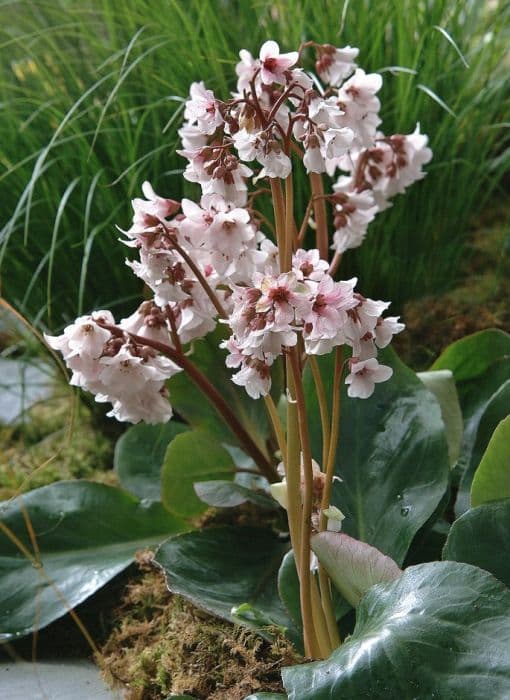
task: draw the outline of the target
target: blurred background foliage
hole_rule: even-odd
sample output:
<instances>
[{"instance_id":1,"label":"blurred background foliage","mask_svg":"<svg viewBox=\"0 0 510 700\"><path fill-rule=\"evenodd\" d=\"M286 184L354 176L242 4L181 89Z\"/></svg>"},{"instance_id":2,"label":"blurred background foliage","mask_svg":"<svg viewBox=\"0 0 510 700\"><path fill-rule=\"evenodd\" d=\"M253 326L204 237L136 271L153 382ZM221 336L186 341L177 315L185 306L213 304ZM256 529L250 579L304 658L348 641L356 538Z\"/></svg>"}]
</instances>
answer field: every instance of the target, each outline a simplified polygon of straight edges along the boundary
<instances>
[{"instance_id":1,"label":"blurred background foliage","mask_svg":"<svg viewBox=\"0 0 510 700\"><path fill-rule=\"evenodd\" d=\"M274 37L287 52L306 39L360 47L359 63L366 71L383 71L382 112L384 132L410 133L419 120L435 154L426 178L375 220L364 247L348 253L342 275L358 274L365 294L394 300L397 310L409 299L444 290L454 283L467 242L469 228L491 199L500 197L504 174L510 162L509 3L474 0L200 0L3 0L0 4L0 272L1 294L33 323L56 332L79 313L108 306L118 317L131 311L141 291L140 283L123 263L127 250L118 240L115 224L128 228L131 217L130 198L139 194L142 181L148 178L159 192L175 198L195 192L180 176L185 163L175 152L184 99L193 80L202 80L225 98L234 85L238 49L247 48L256 54L262 41Z\"/></svg>"}]
</instances>

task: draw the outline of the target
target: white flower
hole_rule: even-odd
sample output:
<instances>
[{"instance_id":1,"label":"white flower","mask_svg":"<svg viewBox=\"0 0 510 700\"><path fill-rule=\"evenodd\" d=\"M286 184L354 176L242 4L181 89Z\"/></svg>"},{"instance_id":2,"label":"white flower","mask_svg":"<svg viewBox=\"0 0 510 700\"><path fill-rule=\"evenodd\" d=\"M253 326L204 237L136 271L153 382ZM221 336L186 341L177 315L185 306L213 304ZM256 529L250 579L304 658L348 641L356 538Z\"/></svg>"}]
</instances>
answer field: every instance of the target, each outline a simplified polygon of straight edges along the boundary
<instances>
[{"instance_id":1,"label":"white flower","mask_svg":"<svg viewBox=\"0 0 510 700\"><path fill-rule=\"evenodd\" d=\"M399 317L388 317L386 318L379 318L374 330L375 342L379 348L384 348L391 342L393 335L397 334L404 330L405 324L399 322Z\"/></svg>"},{"instance_id":2,"label":"white flower","mask_svg":"<svg viewBox=\"0 0 510 700\"><path fill-rule=\"evenodd\" d=\"M292 260L292 267L297 279L301 280L306 279L319 282L329 269L329 264L326 260L322 260L318 249L312 249L308 250L302 249L298 249L294 254Z\"/></svg>"},{"instance_id":3,"label":"white flower","mask_svg":"<svg viewBox=\"0 0 510 700\"><path fill-rule=\"evenodd\" d=\"M266 41L262 46L260 50L259 58L261 66L260 75L262 83L269 85L276 82L277 83L285 84L286 80L285 74L297 61L299 56L298 52L292 52L284 54L280 54L279 45L274 41Z\"/></svg>"},{"instance_id":4,"label":"white flower","mask_svg":"<svg viewBox=\"0 0 510 700\"><path fill-rule=\"evenodd\" d=\"M347 392L350 397L367 398L371 396L375 387L375 383L379 383L387 380L393 375L393 370L389 367L384 365L380 365L375 358L362 361L356 361L356 358L352 358L350 362L350 374L346 377L345 382L348 386Z\"/></svg>"},{"instance_id":5,"label":"white flower","mask_svg":"<svg viewBox=\"0 0 510 700\"><path fill-rule=\"evenodd\" d=\"M343 80L349 76L356 68L354 61L359 53L359 49L348 46L339 49L329 45L324 45L320 51L320 57L316 63L316 70L323 81L335 87L339 87Z\"/></svg>"},{"instance_id":6,"label":"white flower","mask_svg":"<svg viewBox=\"0 0 510 700\"><path fill-rule=\"evenodd\" d=\"M313 139L312 145L305 147L305 151L303 161L307 173L322 173L326 171L326 165L324 155L319 143Z\"/></svg>"},{"instance_id":7,"label":"white flower","mask_svg":"<svg viewBox=\"0 0 510 700\"><path fill-rule=\"evenodd\" d=\"M238 93L242 94L244 90L247 90L257 71L260 67L260 62L258 59L254 59L250 52L244 49L242 49L239 53L241 61L236 66L236 73L238 77L237 89Z\"/></svg>"},{"instance_id":8,"label":"white flower","mask_svg":"<svg viewBox=\"0 0 510 700\"><path fill-rule=\"evenodd\" d=\"M232 376L232 381L239 386L243 386L250 397L256 399L269 393L271 386L270 366L261 361L249 361L243 365L239 371Z\"/></svg>"},{"instance_id":9,"label":"white flower","mask_svg":"<svg viewBox=\"0 0 510 700\"><path fill-rule=\"evenodd\" d=\"M212 91L205 88L205 84L201 81L192 83L190 89L190 98L186 103L184 117L192 126L195 122L204 135L212 135L216 130L224 121L219 110L217 101Z\"/></svg>"},{"instance_id":10,"label":"white flower","mask_svg":"<svg viewBox=\"0 0 510 700\"><path fill-rule=\"evenodd\" d=\"M144 301L135 312L128 317L121 320L119 327L123 330L129 333L142 336L155 341L170 344L169 327L167 317L161 308L151 301Z\"/></svg>"},{"instance_id":11,"label":"white flower","mask_svg":"<svg viewBox=\"0 0 510 700\"><path fill-rule=\"evenodd\" d=\"M344 113L339 120L342 126L351 128L356 136L356 140L362 146L373 146L377 127L381 122L378 114L380 107L380 100L375 96L382 86L382 78L378 73L366 74L364 70L358 68L352 77L343 84L338 93L338 105Z\"/></svg>"},{"instance_id":12,"label":"white flower","mask_svg":"<svg viewBox=\"0 0 510 700\"><path fill-rule=\"evenodd\" d=\"M352 191L353 183L351 178L341 177L334 187L335 193L334 199L335 203L333 220L335 231L333 238L333 248L339 253L343 253L348 249L358 247L363 242L369 224L375 217L379 210L374 197L372 190L368 189L361 192Z\"/></svg>"}]
</instances>

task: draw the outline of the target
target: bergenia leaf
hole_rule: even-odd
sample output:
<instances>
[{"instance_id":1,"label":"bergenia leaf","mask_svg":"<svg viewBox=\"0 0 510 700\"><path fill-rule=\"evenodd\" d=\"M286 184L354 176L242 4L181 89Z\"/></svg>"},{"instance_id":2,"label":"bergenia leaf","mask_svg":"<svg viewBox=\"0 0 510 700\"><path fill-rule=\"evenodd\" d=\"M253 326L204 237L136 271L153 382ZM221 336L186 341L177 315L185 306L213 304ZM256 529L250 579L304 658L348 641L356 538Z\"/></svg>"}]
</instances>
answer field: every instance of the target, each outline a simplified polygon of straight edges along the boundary
<instances>
[{"instance_id":1,"label":"bergenia leaf","mask_svg":"<svg viewBox=\"0 0 510 700\"><path fill-rule=\"evenodd\" d=\"M341 532L324 531L311 537L311 546L318 558L320 563L324 566L337 589L350 605L356 607L367 590L376 584L396 580L403 572L393 560L372 546L355 539Z\"/></svg>"},{"instance_id":2,"label":"bergenia leaf","mask_svg":"<svg viewBox=\"0 0 510 700\"><path fill-rule=\"evenodd\" d=\"M497 425L474 476L471 491L471 505L476 506L488 502L510 497L510 415Z\"/></svg>"},{"instance_id":3,"label":"bergenia leaf","mask_svg":"<svg viewBox=\"0 0 510 700\"><path fill-rule=\"evenodd\" d=\"M357 609L356 626L352 635L327 660L287 668L282 671L284 685L290 700L389 699L490 700L506 700L510 695L510 590L487 572L469 565L452 562L436 562L410 567L395 581L375 586L366 593Z\"/></svg>"},{"instance_id":4,"label":"bergenia leaf","mask_svg":"<svg viewBox=\"0 0 510 700\"><path fill-rule=\"evenodd\" d=\"M510 498L499 501L492 501L470 509L454 522L450 530L443 552L442 559L468 563L475 565L490 572L510 588Z\"/></svg>"},{"instance_id":5,"label":"bergenia leaf","mask_svg":"<svg viewBox=\"0 0 510 700\"><path fill-rule=\"evenodd\" d=\"M165 424L153 425L140 423L131 427L120 437L115 446L114 467L120 482L123 487L138 497L157 501L161 500L161 472L166 450L169 444L177 435L189 429L182 423L173 420Z\"/></svg>"},{"instance_id":6,"label":"bergenia leaf","mask_svg":"<svg viewBox=\"0 0 510 700\"><path fill-rule=\"evenodd\" d=\"M0 637L5 641L17 638L49 624L89 597L132 563L138 550L160 543L170 535L189 529L186 523L171 515L158 503L141 502L133 496L119 489L101 484L83 481L55 483L35 490L0 505ZM21 543L28 551L21 551L16 542Z\"/></svg>"},{"instance_id":7,"label":"bergenia leaf","mask_svg":"<svg viewBox=\"0 0 510 700\"><path fill-rule=\"evenodd\" d=\"M235 465L229 452L207 432L196 430L185 432L175 437L167 448L163 464L161 485L162 501L166 508L173 513L186 518L198 516L207 509L207 505L197 495L194 488L196 482L219 480L232 480L235 475Z\"/></svg>"},{"instance_id":8,"label":"bergenia leaf","mask_svg":"<svg viewBox=\"0 0 510 700\"><path fill-rule=\"evenodd\" d=\"M510 335L499 329L488 329L472 334L449 345L429 369L438 370L448 369L452 371L456 382L473 379L485 373L493 363L505 357L510 356Z\"/></svg>"}]
</instances>

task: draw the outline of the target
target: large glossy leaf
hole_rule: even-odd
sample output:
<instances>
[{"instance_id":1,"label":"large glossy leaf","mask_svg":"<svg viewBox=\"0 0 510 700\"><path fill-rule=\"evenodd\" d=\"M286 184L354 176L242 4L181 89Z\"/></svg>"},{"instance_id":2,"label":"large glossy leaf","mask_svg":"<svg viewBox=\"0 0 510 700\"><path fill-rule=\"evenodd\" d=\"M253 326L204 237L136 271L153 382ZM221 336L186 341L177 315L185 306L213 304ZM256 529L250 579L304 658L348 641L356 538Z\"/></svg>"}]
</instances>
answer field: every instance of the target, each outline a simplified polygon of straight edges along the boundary
<instances>
[{"instance_id":1,"label":"large glossy leaf","mask_svg":"<svg viewBox=\"0 0 510 700\"><path fill-rule=\"evenodd\" d=\"M252 694L243 699L246 700L287 700L287 695L276 693L268 693L262 692L260 693Z\"/></svg>"},{"instance_id":2,"label":"large glossy leaf","mask_svg":"<svg viewBox=\"0 0 510 700\"><path fill-rule=\"evenodd\" d=\"M442 354L432 366L432 370L449 369L453 372L457 385L464 422L464 433L459 460L456 468L460 478L460 485L455 509L457 516L469 509L469 494L474 473L492 432L498 423L508 412L499 401L499 408L492 403L494 399L498 405L498 400L495 395L510 378L510 336L497 328L476 333L452 344ZM489 414L484 418L485 411Z\"/></svg>"},{"instance_id":3,"label":"large glossy leaf","mask_svg":"<svg viewBox=\"0 0 510 700\"><path fill-rule=\"evenodd\" d=\"M174 437L187 430L187 426L176 421L171 421L165 424L153 425L141 423L130 427L118 440L115 447L114 466L122 486L129 491L139 497L159 501L161 497L161 471L167 447Z\"/></svg>"},{"instance_id":4,"label":"large glossy leaf","mask_svg":"<svg viewBox=\"0 0 510 700\"><path fill-rule=\"evenodd\" d=\"M462 472L455 509L458 516L470 507L470 493L473 477L493 433L500 421L508 415L510 404L510 360L504 360L494 364L492 368L486 373L477 379L459 386L465 421L464 437L458 467Z\"/></svg>"},{"instance_id":5,"label":"large glossy leaf","mask_svg":"<svg viewBox=\"0 0 510 700\"><path fill-rule=\"evenodd\" d=\"M395 582L375 586L363 598L358 608L356 626L352 636L325 661L283 669L283 680L290 700L357 700L361 698L384 700L395 698L402 700L428 699L449 700L506 700L510 695L510 591L490 574L470 565L453 562L437 562L408 568Z\"/></svg>"},{"instance_id":6,"label":"large glossy leaf","mask_svg":"<svg viewBox=\"0 0 510 700\"><path fill-rule=\"evenodd\" d=\"M443 423L438 402L411 370L406 367L391 350L381 355L381 362L393 366L394 374L390 380L376 386L373 396L368 399L350 399L342 388L341 430L337 454L336 472L344 481L334 484L333 502L346 516L342 529L357 539L367 542L394 559L400 566L415 534L434 512L447 489L449 469L447 447ZM320 365L327 393L331 394L331 380L333 375L332 356L320 357ZM317 460L321 459L320 421L315 420L310 423L314 455ZM319 416L319 411L310 374L306 378L307 399L311 415Z\"/></svg>"},{"instance_id":7,"label":"large glossy leaf","mask_svg":"<svg viewBox=\"0 0 510 700\"><path fill-rule=\"evenodd\" d=\"M228 527L219 527L201 530L171 538L158 549L155 560L165 571L169 589L184 596L197 605L218 616L231 621L232 607L247 603L264 614L274 624L289 627L291 623L277 593L277 575L283 556L288 549L288 544L277 537L272 531L260 528Z\"/></svg>"},{"instance_id":8,"label":"large glossy leaf","mask_svg":"<svg viewBox=\"0 0 510 700\"><path fill-rule=\"evenodd\" d=\"M510 415L497 425L474 476L471 491L471 504L475 506L483 503L510 497Z\"/></svg>"},{"instance_id":9,"label":"large glossy leaf","mask_svg":"<svg viewBox=\"0 0 510 700\"><path fill-rule=\"evenodd\" d=\"M225 334L224 327L220 327L213 333L193 343L193 352L191 359L209 380L220 392L253 439L264 449L264 442L270 432L264 401L251 399L244 389L234 384L231 379L232 371L225 366L225 352L218 347ZM176 410L191 426L211 432L221 443L237 444L237 437L226 425L209 402L185 373L179 373L171 379L169 386L172 404Z\"/></svg>"},{"instance_id":10,"label":"large glossy leaf","mask_svg":"<svg viewBox=\"0 0 510 700\"><path fill-rule=\"evenodd\" d=\"M170 515L159 503L146 504L125 492L109 486L85 481L59 482L30 492L11 501L0 504L0 625L1 639L5 641L30 633L34 628L42 628L61 616L87 598L130 564L136 551L159 543L171 534L182 532L186 527L185 523ZM27 558L10 538L9 534L17 538L32 555L32 559Z\"/></svg>"},{"instance_id":11,"label":"large glossy leaf","mask_svg":"<svg viewBox=\"0 0 510 700\"><path fill-rule=\"evenodd\" d=\"M175 437L166 450L162 472L161 483L161 494L163 504L172 512L181 517L195 517L206 511L208 506L197 495L194 488L196 482L219 480L232 480L235 475L235 467L231 454L207 432L200 430L196 430L183 433Z\"/></svg>"},{"instance_id":12,"label":"large glossy leaf","mask_svg":"<svg viewBox=\"0 0 510 700\"><path fill-rule=\"evenodd\" d=\"M325 531L314 535L311 539L311 547L326 570L337 589L349 604L354 607L358 605L365 592L375 584L394 580L401 575L402 571L391 558L383 554L374 547L340 532Z\"/></svg>"},{"instance_id":13,"label":"large glossy leaf","mask_svg":"<svg viewBox=\"0 0 510 700\"><path fill-rule=\"evenodd\" d=\"M500 500L478 506L469 510L452 524L443 552L443 559L463 562L475 565L490 572L510 587L510 499Z\"/></svg>"},{"instance_id":14,"label":"large glossy leaf","mask_svg":"<svg viewBox=\"0 0 510 700\"><path fill-rule=\"evenodd\" d=\"M430 369L435 370L449 369L453 372L455 380L459 382L475 378L486 372L493 363L506 356L510 356L510 335L498 329L488 329L473 334L455 342L446 348Z\"/></svg>"}]
</instances>

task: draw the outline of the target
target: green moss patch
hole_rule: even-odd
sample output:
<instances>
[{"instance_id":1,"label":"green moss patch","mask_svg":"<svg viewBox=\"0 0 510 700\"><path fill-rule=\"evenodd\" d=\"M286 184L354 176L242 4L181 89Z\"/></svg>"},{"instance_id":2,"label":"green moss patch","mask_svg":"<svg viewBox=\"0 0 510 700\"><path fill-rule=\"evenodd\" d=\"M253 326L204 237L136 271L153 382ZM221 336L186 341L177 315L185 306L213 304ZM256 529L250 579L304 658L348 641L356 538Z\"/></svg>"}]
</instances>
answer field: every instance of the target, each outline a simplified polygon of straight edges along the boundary
<instances>
[{"instance_id":1,"label":"green moss patch","mask_svg":"<svg viewBox=\"0 0 510 700\"><path fill-rule=\"evenodd\" d=\"M27 412L22 423L15 426L0 426L0 500L8 499L22 492L60 480L84 478L111 484L116 484L116 478L112 469L113 451L112 441L98 430L89 411L77 397L73 398L68 391L63 396L61 388L57 386L53 397L36 405Z\"/></svg>"},{"instance_id":2,"label":"green moss patch","mask_svg":"<svg viewBox=\"0 0 510 700\"><path fill-rule=\"evenodd\" d=\"M108 682L127 690L127 700L156 700L171 694L189 694L198 699L223 700L241 700L249 694L258 690L281 692L280 670L282 666L299 663L300 659L288 641L279 635L272 644L267 642L250 630L224 622L205 613L180 597L168 593L162 573L151 565L151 554L139 556L140 577L128 585L121 604L116 613L115 629L101 651L98 661Z\"/></svg>"}]
</instances>

